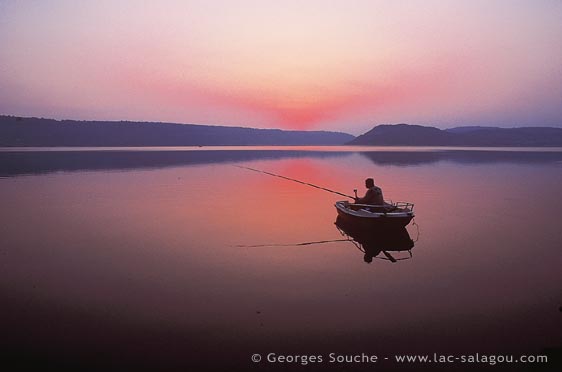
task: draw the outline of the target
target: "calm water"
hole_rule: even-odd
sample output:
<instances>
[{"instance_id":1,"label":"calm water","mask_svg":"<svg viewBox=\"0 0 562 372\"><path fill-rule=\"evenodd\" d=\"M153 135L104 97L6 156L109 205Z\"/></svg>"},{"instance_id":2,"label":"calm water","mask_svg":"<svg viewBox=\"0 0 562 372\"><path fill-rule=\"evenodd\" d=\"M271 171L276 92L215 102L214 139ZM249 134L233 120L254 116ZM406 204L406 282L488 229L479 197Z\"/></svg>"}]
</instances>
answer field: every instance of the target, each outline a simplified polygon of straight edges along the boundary
<instances>
[{"instance_id":1,"label":"calm water","mask_svg":"<svg viewBox=\"0 0 562 372\"><path fill-rule=\"evenodd\" d=\"M0 151L0 285L2 348L11 362L32 361L63 366L188 368L211 369L238 367L255 370L296 368L311 370L319 366L255 364L249 360L253 353L303 354L362 353L389 356L398 353L491 353L542 354L545 348L562 347L562 220L562 150L408 149L288 148L138 150L132 151ZM345 239L335 225L336 211L333 204L342 197L295 183L232 166L249 166L352 194L355 187L363 194L363 179L371 176L383 188L386 199L415 202L416 224L406 228L415 245L409 252L391 252L399 262L377 259L368 265L357 247L349 241L296 245L302 243ZM369 365L338 365L340 369L375 368ZM390 362L375 367L396 368Z\"/></svg>"}]
</instances>

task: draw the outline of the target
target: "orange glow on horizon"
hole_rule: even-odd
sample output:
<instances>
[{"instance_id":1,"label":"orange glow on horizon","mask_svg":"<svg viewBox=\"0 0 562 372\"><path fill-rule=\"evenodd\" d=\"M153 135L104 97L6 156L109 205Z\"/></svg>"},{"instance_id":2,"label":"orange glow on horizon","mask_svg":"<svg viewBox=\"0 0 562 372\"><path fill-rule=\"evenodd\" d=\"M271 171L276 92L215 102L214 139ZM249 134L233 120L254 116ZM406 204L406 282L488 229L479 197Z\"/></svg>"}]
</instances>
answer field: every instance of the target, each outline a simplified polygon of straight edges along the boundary
<instances>
[{"instance_id":1,"label":"orange glow on horizon","mask_svg":"<svg viewBox=\"0 0 562 372\"><path fill-rule=\"evenodd\" d=\"M380 2L366 1L350 4L346 2L226 2L170 1L139 5L126 0L117 2L83 2L76 6L66 2L5 2L0 13L0 50L6 50L0 62L0 113L63 119L160 121L269 128L338 130L358 134L374 124L402 122L445 127L460 125L493 125L497 126L560 125L562 88L560 38L562 27L559 18L562 4L551 2L515 7L508 2Z\"/></svg>"},{"instance_id":2,"label":"orange glow on horizon","mask_svg":"<svg viewBox=\"0 0 562 372\"><path fill-rule=\"evenodd\" d=\"M194 100L217 107L238 108L259 114L273 120L272 126L287 129L304 130L313 129L316 125L325 121L336 119L351 112L369 109L374 111L408 101L414 102L421 97L430 96L443 89L448 80L445 76L458 67L458 62L453 59L449 62L444 61L423 71L404 72L393 79L387 77L378 82L370 81L368 76L358 77L354 81L342 81L326 82L327 88L314 89L312 85L305 81L299 83L294 80L295 90L291 91L287 86L267 86L263 83L259 84L248 84L243 87L236 87L226 80L222 89L216 86L214 82L202 81L197 84L180 79L158 75L144 74L140 71L132 71L122 74L127 77L122 79L123 84L145 92L169 104L180 105L188 103Z\"/></svg>"}]
</instances>

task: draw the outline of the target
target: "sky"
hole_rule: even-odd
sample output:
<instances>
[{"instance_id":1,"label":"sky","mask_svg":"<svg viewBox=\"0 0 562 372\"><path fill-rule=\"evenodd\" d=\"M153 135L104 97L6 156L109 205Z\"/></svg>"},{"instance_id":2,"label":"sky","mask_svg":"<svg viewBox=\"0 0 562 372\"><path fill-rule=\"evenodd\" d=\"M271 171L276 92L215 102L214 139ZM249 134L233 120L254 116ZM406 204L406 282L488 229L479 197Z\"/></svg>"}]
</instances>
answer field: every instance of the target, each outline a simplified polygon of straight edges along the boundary
<instances>
[{"instance_id":1,"label":"sky","mask_svg":"<svg viewBox=\"0 0 562 372\"><path fill-rule=\"evenodd\" d=\"M147 2L118 0L80 1L0 1L0 114L67 119L152 121L307 130L336 130L358 135L382 123L409 123L445 128L468 125L516 126L562 126L562 0L380 1L290 1L211 1L164 0Z\"/></svg>"}]
</instances>

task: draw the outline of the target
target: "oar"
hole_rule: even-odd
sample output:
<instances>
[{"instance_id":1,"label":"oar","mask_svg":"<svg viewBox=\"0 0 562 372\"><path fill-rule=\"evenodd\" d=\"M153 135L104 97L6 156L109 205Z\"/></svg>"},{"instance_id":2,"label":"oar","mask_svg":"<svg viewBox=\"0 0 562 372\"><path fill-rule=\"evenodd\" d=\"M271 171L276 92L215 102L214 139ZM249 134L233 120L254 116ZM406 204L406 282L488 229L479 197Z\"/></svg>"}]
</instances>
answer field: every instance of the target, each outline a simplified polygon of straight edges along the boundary
<instances>
[{"instance_id":1,"label":"oar","mask_svg":"<svg viewBox=\"0 0 562 372\"><path fill-rule=\"evenodd\" d=\"M236 167L249 170L260 173L284 179L302 184L309 186L326 191L332 193L340 195L349 198L356 200L355 199L354 197L343 193L326 188L320 186L305 182L295 179L265 171L248 167L237 165L233 165Z\"/></svg>"}]
</instances>

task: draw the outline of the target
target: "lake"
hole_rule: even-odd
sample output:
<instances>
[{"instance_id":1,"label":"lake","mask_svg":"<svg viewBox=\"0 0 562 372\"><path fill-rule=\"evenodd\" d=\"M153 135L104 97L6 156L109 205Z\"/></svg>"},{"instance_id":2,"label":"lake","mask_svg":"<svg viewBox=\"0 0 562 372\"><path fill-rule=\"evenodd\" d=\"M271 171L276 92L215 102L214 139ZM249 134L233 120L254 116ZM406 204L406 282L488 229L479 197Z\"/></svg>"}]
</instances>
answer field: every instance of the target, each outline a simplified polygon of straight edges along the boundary
<instances>
[{"instance_id":1,"label":"lake","mask_svg":"<svg viewBox=\"0 0 562 372\"><path fill-rule=\"evenodd\" d=\"M303 147L231 147L227 148L69 149L1 149L0 154L0 255L1 325L4 362L23 367L37 363L43 366L123 370L153 369L238 370L397 369L404 366L392 360L396 354L468 354L559 355L562 344L562 219L562 149ZM415 202L415 221L406 227L413 248L387 252L398 261L392 262L382 253L366 264L361 247L336 226L334 202L346 198L315 188L238 167L251 167L353 195L354 188L364 194L364 178L373 177L389 200ZM346 355L368 354L378 356L378 362L329 363L329 354ZM459 360L445 367L471 370L488 364L463 364ZM297 356L321 356L323 361L303 363ZM285 362L267 360L270 353L288 358ZM255 353L263 357L259 363L250 359Z\"/></svg>"}]
</instances>

